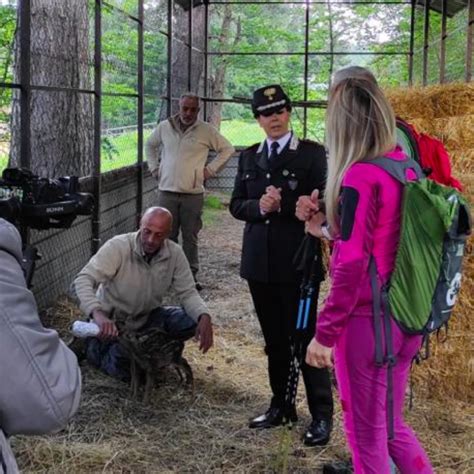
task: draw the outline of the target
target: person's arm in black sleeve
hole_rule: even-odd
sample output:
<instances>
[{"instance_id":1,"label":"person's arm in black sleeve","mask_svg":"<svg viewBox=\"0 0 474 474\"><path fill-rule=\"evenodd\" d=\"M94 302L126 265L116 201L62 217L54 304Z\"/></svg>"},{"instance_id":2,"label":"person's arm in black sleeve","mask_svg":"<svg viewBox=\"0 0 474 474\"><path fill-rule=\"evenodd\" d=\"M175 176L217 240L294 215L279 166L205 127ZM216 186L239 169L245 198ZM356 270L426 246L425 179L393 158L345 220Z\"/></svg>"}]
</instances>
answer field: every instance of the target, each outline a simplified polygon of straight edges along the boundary
<instances>
[{"instance_id":1,"label":"person's arm in black sleeve","mask_svg":"<svg viewBox=\"0 0 474 474\"><path fill-rule=\"evenodd\" d=\"M314 161L311 168L311 176L310 180L311 184L311 192L315 189L319 189L319 199L323 199L326 184L327 176L327 159L326 152L323 146L318 146Z\"/></svg>"},{"instance_id":2,"label":"person's arm in black sleeve","mask_svg":"<svg viewBox=\"0 0 474 474\"><path fill-rule=\"evenodd\" d=\"M237 219L249 222L262 222L265 218L262 214L260 209L259 198L248 198L247 187L243 168L244 152L240 152L238 170L235 179L234 187L229 208L231 215Z\"/></svg>"},{"instance_id":3,"label":"person's arm in black sleeve","mask_svg":"<svg viewBox=\"0 0 474 474\"><path fill-rule=\"evenodd\" d=\"M312 160L310 169L308 170L309 174L307 189L301 195L310 195L314 189L318 189L320 199L323 198L325 188L327 173L327 160L325 151L322 146L315 146L314 151L314 157ZM282 200L280 212L282 215L297 218L295 215L296 205L299 195L289 196Z\"/></svg>"}]
</instances>

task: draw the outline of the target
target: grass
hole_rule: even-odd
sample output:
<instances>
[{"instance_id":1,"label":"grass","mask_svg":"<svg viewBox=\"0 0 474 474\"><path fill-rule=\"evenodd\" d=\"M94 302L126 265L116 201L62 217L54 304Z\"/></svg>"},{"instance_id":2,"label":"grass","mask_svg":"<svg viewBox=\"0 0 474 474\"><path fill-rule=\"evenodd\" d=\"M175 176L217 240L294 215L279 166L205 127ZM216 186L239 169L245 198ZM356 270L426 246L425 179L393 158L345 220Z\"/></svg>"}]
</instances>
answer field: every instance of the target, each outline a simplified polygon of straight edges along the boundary
<instances>
[{"instance_id":1,"label":"grass","mask_svg":"<svg viewBox=\"0 0 474 474\"><path fill-rule=\"evenodd\" d=\"M204 226L208 226L214 224L219 218L221 211L226 207L221 196L213 195L206 195L204 201L204 205L202 219Z\"/></svg>"},{"instance_id":2,"label":"grass","mask_svg":"<svg viewBox=\"0 0 474 474\"><path fill-rule=\"evenodd\" d=\"M249 146L255 143L262 141L265 135L256 121L251 122L247 122L239 120L226 120L221 123L220 133L230 141L235 146Z\"/></svg>"},{"instance_id":3,"label":"grass","mask_svg":"<svg viewBox=\"0 0 474 474\"><path fill-rule=\"evenodd\" d=\"M137 143L138 137L136 131L124 133L113 137L102 136L102 157L101 166L102 172L106 172L123 167L135 164L137 161ZM255 143L262 141L264 137L264 133L256 121L249 122L240 120L223 120L220 131L234 146L239 147L249 146ZM0 173L8 164L8 153L0 154ZM152 130L144 130L144 141L145 143Z\"/></svg>"},{"instance_id":4,"label":"grass","mask_svg":"<svg viewBox=\"0 0 474 474\"><path fill-rule=\"evenodd\" d=\"M102 173L123 167L135 164L137 161L137 143L138 137L136 132L129 132L113 137L103 137L102 144L102 158L101 165ZM263 136L258 124L239 121L225 121L222 125L221 130L222 134L232 143L238 146L247 146L262 140ZM8 154L0 154L0 173L8 164ZM144 141L146 141L152 130L144 130Z\"/></svg>"}]
</instances>

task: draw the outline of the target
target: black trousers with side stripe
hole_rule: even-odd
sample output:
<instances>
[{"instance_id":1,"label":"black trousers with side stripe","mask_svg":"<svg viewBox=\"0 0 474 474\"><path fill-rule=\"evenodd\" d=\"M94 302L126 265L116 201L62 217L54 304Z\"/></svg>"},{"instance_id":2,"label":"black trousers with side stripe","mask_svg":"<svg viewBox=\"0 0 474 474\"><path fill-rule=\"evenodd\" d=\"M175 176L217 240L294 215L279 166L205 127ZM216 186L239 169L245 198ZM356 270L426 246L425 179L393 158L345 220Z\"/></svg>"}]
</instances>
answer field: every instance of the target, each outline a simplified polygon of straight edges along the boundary
<instances>
[{"instance_id":1,"label":"black trousers with side stripe","mask_svg":"<svg viewBox=\"0 0 474 474\"><path fill-rule=\"evenodd\" d=\"M263 334L265 342L265 350L268 360L268 374L272 395L271 407L283 407L291 359L290 335L295 331L300 293L299 282L293 283L264 283L252 280L248 280L250 291ZM331 419L333 414L333 401L329 371L312 367L303 362L301 369L305 385L309 411L314 419ZM314 335L319 287L315 291L315 300L309 317L308 330L304 338L303 350L305 354L306 348Z\"/></svg>"}]
</instances>

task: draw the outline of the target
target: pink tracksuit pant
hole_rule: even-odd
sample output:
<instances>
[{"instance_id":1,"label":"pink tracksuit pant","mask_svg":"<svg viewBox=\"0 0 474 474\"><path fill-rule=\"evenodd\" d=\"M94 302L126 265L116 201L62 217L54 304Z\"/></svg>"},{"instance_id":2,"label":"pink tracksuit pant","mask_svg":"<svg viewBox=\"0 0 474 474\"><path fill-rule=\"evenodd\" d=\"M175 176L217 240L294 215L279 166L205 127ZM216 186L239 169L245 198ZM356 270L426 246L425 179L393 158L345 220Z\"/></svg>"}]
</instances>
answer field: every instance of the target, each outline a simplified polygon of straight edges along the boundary
<instances>
[{"instance_id":1,"label":"pink tracksuit pant","mask_svg":"<svg viewBox=\"0 0 474 474\"><path fill-rule=\"evenodd\" d=\"M409 336L401 332L396 324L392 323L394 353L398 360L393 369L394 427L394 440L388 440L386 403L387 397L387 367L378 368L374 361L375 345L373 323L372 319L365 316L359 317L351 315L335 347L335 366L342 408L346 435L353 457L355 474L390 474L389 459L390 456L402 474L428 474L433 472L429 459L410 427L404 422L403 413L405 394L412 359L420 348L421 336Z\"/></svg>"}]
</instances>

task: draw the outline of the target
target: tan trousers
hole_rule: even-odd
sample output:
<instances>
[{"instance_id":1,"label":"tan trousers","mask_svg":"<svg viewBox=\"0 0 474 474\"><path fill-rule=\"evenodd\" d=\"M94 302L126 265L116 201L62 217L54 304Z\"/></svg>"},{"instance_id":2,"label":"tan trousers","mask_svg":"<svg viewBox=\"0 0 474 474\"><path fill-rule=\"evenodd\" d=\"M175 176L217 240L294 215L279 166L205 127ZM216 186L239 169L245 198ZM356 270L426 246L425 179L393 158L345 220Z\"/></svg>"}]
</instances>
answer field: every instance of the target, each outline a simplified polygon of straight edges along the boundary
<instances>
[{"instance_id":1,"label":"tan trousers","mask_svg":"<svg viewBox=\"0 0 474 474\"><path fill-rule=\"evenodd\" d=\"M183 250L189 262L192 273L195 278L199 268L198 245L198 234L202 227L202 214L204 198L203 194L195 194L179 193L164 191L158 191L158 206L163 207L169 210L173 216L173 224L170 238L178 243L178 236L181 229Z\"/></svg>"}]
</instances>

